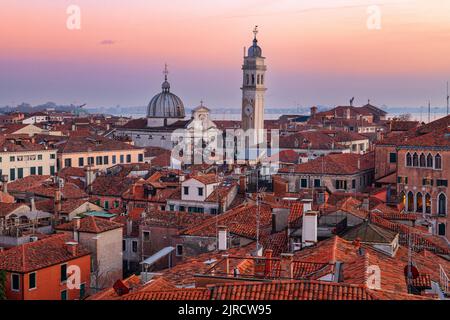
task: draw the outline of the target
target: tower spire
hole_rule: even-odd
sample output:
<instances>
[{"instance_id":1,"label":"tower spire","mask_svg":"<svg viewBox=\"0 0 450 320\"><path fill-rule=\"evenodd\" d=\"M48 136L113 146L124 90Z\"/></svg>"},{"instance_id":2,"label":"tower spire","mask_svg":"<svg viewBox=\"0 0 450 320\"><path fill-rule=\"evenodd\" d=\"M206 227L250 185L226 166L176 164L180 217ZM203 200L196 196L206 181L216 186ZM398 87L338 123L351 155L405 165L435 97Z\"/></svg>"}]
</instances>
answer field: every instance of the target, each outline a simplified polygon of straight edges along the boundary
<instances>
[{"instance_id":1,"label":"tower spire","mask_svg":"<svg viewBox=\"0 0 450 320\"><path fill-rule=\"evenodd\" d=\"M258 32L258 27L256 24L255 27L253 31L254 35L254 40L257 41L257 35L259 31Z\"/></svg>"},{"instance_id":2,"label":"tower spire","mask_svg":"<svg viewBox=\"0 0 450 320\"><path fill-rule=\"evenodd\" d=\"M168 70L168 66L167 63L165 63L165 67L163 73L165 77L165 81L167 81L169 72Z\"/></svg>"}]
</instances>

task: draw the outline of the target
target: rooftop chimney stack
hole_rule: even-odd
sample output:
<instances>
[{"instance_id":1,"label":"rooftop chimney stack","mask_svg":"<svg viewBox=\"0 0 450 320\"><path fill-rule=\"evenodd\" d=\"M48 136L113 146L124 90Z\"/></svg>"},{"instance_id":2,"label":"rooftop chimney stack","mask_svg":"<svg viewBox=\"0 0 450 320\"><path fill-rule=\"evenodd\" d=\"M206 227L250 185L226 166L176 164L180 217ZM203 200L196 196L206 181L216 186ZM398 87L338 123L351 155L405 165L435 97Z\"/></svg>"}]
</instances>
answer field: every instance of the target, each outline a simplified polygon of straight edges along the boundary
<instances>
[{"instance_id":1,"label":"rooftop chimney stack","mask_svg":"<svg viewBox=\"0 0 450 320\"><path fill-rule=\"evenodd\" d=\"M76 256L78 252L78 243L76 242L66 242L66 245L67 249L72 256Z\"/></svg>"},{"instance_id":2,"label":"rooftop chimney stack","mask_svg":"<svg viewBox=\"0 0 450 320\"><path fill-rule=\"evenodd\" d=\"M62 202L62 197L61 192L60 190L56 190L55 195L55 208L54 206L55 213L59 214L61 212Z\"/></svg>"},{"instance_id":3,"label":"rooftop chimney stack","mask_svg":"<svg viewBox=\"0 0 450 320\"><path fill-rule=\"evenodd\" d=\"M281 255L280 268L280 277L286 279L292 279L293 277L293 254L287 253L282 253Z\"/></svg>"},{"instance_id":4,"label":"rooftop chimney stack","mask_svg":"<svg viewBox=\"0 0 450 320\"><path fill-rule=\"evenodd\" d=\"M313 200L311 199L302 199L301 201L303 205L303 213L305 213L312 210L312 204Z\"/></svg>"},{"instance_id":5,"label":"rooftop chimney stack","mask_svg":"<svg viewBox=\"0 0 450 320\"><path fill-rule=\"evenodd\" d=\"M218 229L218 250L221 251L226 251L228 248L228 234L227 227L225 226L219 226Z\"/></svg>"},{"instance_id":6,"label":"rooftop chimney stack","mask_svg":"<svg viewBox=\"0 0 450 320\"><path fill-rule=\"evenodd\" d=\"M308 211L303 214L302 237L302 245L303 247L307 246L311 246L317 243L317 230L318 222L317 220L318 212L314 211Z\"/></svg>"},{"instance_id":7,"label":"rooftop chimney stack","mask_svg":"<svg viewBox=\"0 0 450 320\"><path fill-rule=\"evenodd\" d=\"M73 228L74 226L73 235L74 241L79 242L79 232L81 225L81 218L77 216L73 218Z\"/></svg>"},{"instance_id":8,"label":"rooftop chimney stack","mask_svg":"<svg viewBox=\"0 0 450 320\"><path fill-rule=\"evenodd\" d=\"M36 208L35 202L35 198L33 197L31 197L30 201L31 207L31 211L33 212L37 211Z\"/></svg>"}]
</instances>

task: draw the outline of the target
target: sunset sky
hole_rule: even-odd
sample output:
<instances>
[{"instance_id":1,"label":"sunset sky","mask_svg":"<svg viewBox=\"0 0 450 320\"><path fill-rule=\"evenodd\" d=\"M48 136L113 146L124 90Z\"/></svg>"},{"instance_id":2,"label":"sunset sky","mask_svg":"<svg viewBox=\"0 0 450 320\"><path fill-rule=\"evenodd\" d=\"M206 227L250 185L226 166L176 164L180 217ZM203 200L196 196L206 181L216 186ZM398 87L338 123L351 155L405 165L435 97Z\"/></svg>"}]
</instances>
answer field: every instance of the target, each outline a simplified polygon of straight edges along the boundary
<instances>
[{"instance_id":1,"label":"sunset sky","mask_svg":"<svg viewBox=\"0 0 450 320\"><path fill-rule=\"evenodd\" d=\"M163 79L162 70L167 61L172 91L181 97L187 107L197 106L202 98L211 109L240 107L241 94L240 90L243 47L251 45L253 25L259 25L259 41L268 66L266 79L268 87L266 105L271 108L319 105L343 105L354 95L356 104L366 103L369 98L376 105L400 106L411 107L424 105L430 99L433 105L445 106L445 82L450 79L450 0L346 0L172 0L168 1L146 0L1 0L0 5L0 105L12 105L24 102L38 104L53 101L60 104L87 103L89 107L104 106L135 106L146 105L153 95L160 91ZM67 7L73 3L81 8L81 30L66 29ZM381 8L381 30L367 29L368 6L375 4Z\"/></svg>"}]
</instances>

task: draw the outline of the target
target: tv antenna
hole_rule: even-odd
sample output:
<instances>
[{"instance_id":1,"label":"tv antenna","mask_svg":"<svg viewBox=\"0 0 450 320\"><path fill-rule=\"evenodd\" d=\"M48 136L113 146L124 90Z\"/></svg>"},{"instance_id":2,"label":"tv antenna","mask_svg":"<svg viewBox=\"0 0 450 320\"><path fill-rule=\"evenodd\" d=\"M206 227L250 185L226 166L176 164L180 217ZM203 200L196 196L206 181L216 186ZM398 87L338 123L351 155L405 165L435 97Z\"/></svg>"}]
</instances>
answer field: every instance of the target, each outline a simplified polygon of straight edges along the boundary
<instances>
[{"instance_id":1,"label":"tv antenna","mask_svg":"<svg viewBox=\"0 0 450 320\"><path fill-rule=\"evenodd\" d=\"M449 91L449 83L447 80L447 94L446 99L447 105L446 103L447 111L447 115L449 115L450 98Z\"/></svg>"}]
</instances>

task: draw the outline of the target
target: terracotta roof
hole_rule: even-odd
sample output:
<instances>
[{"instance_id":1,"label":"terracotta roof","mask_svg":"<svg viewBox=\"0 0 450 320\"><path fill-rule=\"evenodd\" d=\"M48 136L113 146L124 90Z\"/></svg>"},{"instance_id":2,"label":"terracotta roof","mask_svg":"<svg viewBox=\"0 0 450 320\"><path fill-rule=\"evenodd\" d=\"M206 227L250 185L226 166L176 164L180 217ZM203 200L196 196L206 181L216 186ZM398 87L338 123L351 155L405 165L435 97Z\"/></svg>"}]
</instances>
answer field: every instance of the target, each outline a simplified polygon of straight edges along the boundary
<instances>
[{"instance_id":1,"label":"terracotta roof","mask_svg":"<svg viewBox=\"0 0 450 320\"><path fill-rule=\"evenodd\" d=\"M326 134L318 131L303 131L291 135L285 136L281 136L279 139L279 147L287 149L310 149L329 150L334 149L338 150L345 149L341 144L335 143L334 139Z\"/></svg>"},{"instance_id":2,"label":"terracotta roof","mask_svg":"<svg viewBox=\"0 0 450 320\"><path fill-rule=\"evenodd\" d=\"M86 193L76 185L72 183L67 183L67 181L61 189L56 184L50 183L45 183L27 190L28 191L38 196L49 198L55 198L58 190L62 191L61 192L62 199L84 199L88 197Z\"/></svg>"},{"instance_id":3,"label":"terracotta roof","mask_svg":"<svg viewBox=\"0 0 450 320\"><path fill-rule=\"evenodd\" d=\"M251 239L256 239L257 227L257 205L247 205L245 204L241 206L230 210L216 217L211 218L198 225L185 230L181 233L184 235L195 236L204 236L215 237L217 232L216 229L216 224L220 225L227 226L230 233ZM260 228L262 229L270 227L272 223L271 207L267 205L260 205Z\"/></svg>"},{"instance_id":4,"label":"terracotta roof","mask_svg":"<svg viewBox=\"0 0 450 320\"><path fill-rule=\"evenodd\" d=\"M197 180L202 183L206 185L217 183L219 182L219 179L217 175L215 174L207 174L203 175L198 175L192 176L189 178Z\"/></svg>"},{"instance_id":5,"label":"terracotta roof","mask_svg":"<svg viewBox=\"0 0 450 320\"><path fill-rule=\"evenodd\" d=\"M370 170L374 168L374 153L372 152L362 155L352 153L338 154L331 154L319 157L306 163L303 163L279 169L279 173L290 173L292 168L295 173L314 174L320 174L343 175L355 174L362 171ZM358 160L360 161L358 169Z\"/></svg>"},{"instance_id":6,"label":"terracotta roof","mask_svg":"<svg viewBox=\"0 0 450 320\"><path fill-rule=\"evenodd\" d=\"M80 220L80 227L78 231L86 233L92 233L96 234L124 227L122 224L112 221L91 216L86 216ZM56 230L65 231L73 231L75 222L72 221L67 223L60 225L55 228Z\"/></svg>"},{"instance_id":7,"label":"terracotta roof","mask_svg":"<svg viewBox=\"0 0 450 320\"><path fill-rule=\"evenodd\" d=\"M61 153L69 153L88 152L88 150L95 152L104 151L127 150L133 150L142 149L129 144L115 140L106 138L101 136L88 135L86 136L71 136L66 140L62 142L57 144L58 150Z\"/></svg>"},{"instance_id":8,"label":"terracotta roof","mask_svg":"<svg viewBox=\"0 0 450 320\"><path fill-rule=\"evenodd\" d=\"M402 142L399 146L402 147L415 147L413 148L422 147L441 147L450 148L450 128L445 128L443 129L438 129L431 132Z\"/></svg>"},{"instance_id":9,"label":"terracotta roof","mask_svg":"<svg viewBox=\"0 0 450 320\"><path fill-rule=\"evenodd\" d=\"M29 207L22 203L0 203L0 217L4 217L12 212L17 209L24 206L25 207Z\"/></svg>"},{"instance_id":10,"label":"terracotta roof","mask_svg":"<svg viewBox=\"0 0 450 320\"><path fill-rule=\"evenodd\" d=\"M71 237L62 234L44 238L35 242L32 242L17 246L5 251L0 252L0 269L12 272L26 273L48 267L52 265L70 261L77 258L91 254L88 250L78 243L76 253L74 256L67 247L66 242L71 241Z\"/></svg>"},{"instance_id":11,"label":"terracotta roof","mask_svg":"<svg viewBox=\"0 0 450 320\"><path fill-rule=\"evenodd\" d=\"M158 226L175 228L179 229L192 227L200 224L208 220L214 216L209 214L193 213L188 212L168 211L155 211L157 210L148 212L143 220L143 225L152 226Z\"/></svg>"},{"instance_id":12,"label":"terracotta roof","mask_svg":"<svg viewBox=\"0 0 450 320\"><path fill-rule=\"evenodd\" d=\"M45 176L35 175L31 175L24 178L15 180L16 181L10 182L9 182L7 187L9 192L24 192L28 191L33 188L37 187L41 185L46 181L50 181L51 176L47 175Z\"/></svg>"},{"instance_id":13,"label":"terracotta roof","mask_svg":"<svg viewBox=\"0 0 450 320\"><path fill-rule=\"evenodd\" d=\"M174 289L166 291L147 291L130 294L122 298L122 300L184 300L210 300L210 291L205 288L194 288L192 289Z\"/></svg>"},{"instance_id":14,"label":"terracotta roof","mask_svg":"<svg viewBox=\"0 0 450 320\"><path fill-rule=\"evenodd\" d=\"M129 190L133 184L141 178L134 177L126 178L119 176L98 176L91 185L91 193L95 195L112 196L121 197L123 193Z\"/></svg>"}]
</instances>

